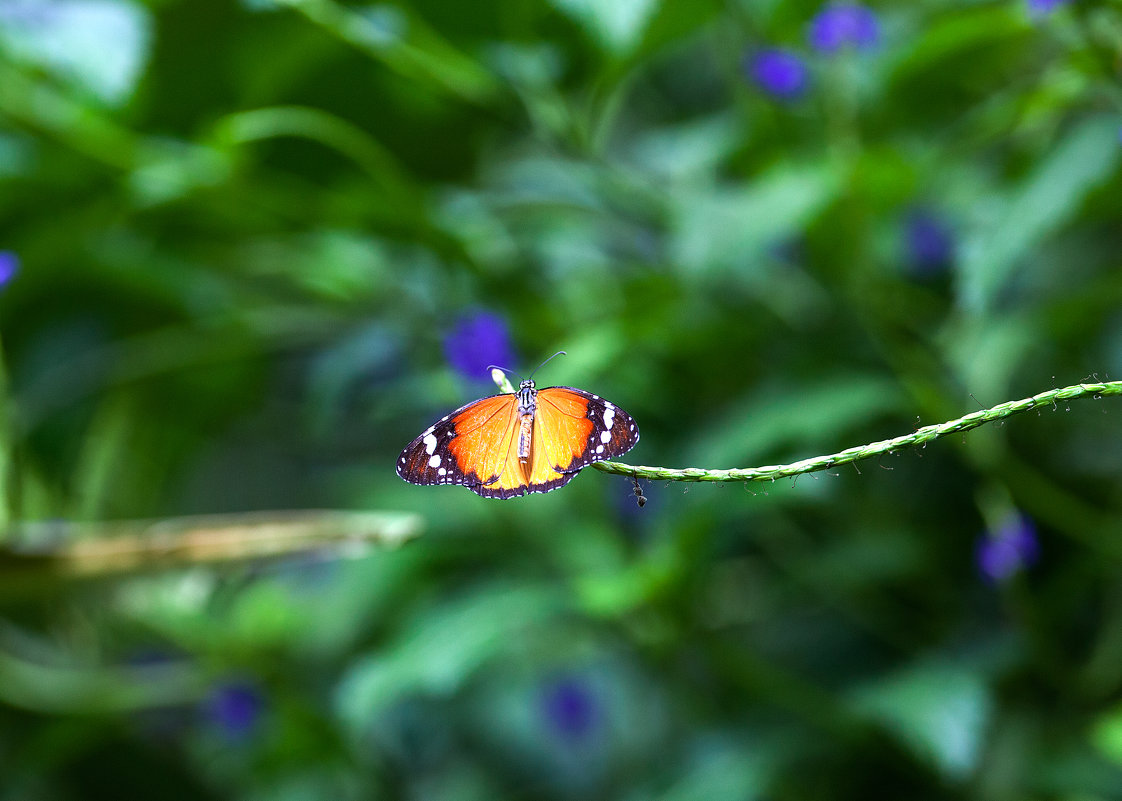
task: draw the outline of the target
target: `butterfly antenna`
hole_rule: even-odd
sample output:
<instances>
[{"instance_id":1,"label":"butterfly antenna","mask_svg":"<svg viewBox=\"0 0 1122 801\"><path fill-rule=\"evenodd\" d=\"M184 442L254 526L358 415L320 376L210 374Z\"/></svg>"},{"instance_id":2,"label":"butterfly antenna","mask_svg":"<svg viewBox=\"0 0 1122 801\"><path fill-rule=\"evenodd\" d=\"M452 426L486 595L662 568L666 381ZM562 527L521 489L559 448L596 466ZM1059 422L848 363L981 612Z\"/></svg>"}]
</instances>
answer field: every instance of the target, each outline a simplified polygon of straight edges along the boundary
<instances>
[{"instance_id":1,"label":"butterfly antenna","mask_svg":"<svg viewBox=\"0 0 1122 801\"><path fill-rule=\"evenodd\" d=\"M542 367L550 361L557 356L562 355L567 355L566 351L559 351L549 357L536 367L530 374L529 378L532 378L535 373Z\"/></svg>"},{"instance_id":2,"label":"butterfly antenna","mask_svg":"<svg viewBox=\"0 0 1122 801\"><path fill-rule=\"evenodd\" d=\"M507 374L514 372L512 370L496 365L488 365L485 369L489 371L495 369L497 369Z\"/></svg>"}]
</instances>

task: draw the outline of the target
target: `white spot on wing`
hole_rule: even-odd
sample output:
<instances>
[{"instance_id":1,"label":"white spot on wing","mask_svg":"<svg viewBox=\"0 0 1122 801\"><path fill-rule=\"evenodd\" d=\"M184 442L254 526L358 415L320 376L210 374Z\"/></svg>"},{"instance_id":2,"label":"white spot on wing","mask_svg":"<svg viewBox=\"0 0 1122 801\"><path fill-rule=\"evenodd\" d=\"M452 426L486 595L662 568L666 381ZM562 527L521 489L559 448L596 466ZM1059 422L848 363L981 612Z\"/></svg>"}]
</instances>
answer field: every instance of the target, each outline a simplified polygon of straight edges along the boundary
<instances>
[{"instance_id":1,"label":"white spot on wing","mask_svg":"<svg viewBox=\"0 0 1122 801\"><path fill-rule=\"evenodd\" d=\"M446 469L442 467L440 467L438 471L438 475L443 476L447 473Z\"/></svg>"},{"instance_id":2,"label":"white spot on wing","mask_svg":"<svg viewBox=\"0 0 1122 801\"><path fill-rule=\"evenodd\" d=\"M595 452L598 454L603 453L604 449L604 445L598 445Z\"/></svg>"},{"instance_id":3,"label":"white spot on wing","mask_svg":"<svg viewBox=\"0 0 1122 801\"><path fill-rule=\"evenodd\" d=\"M437 440L434 434L432 434L430 428L430 432L424 435L423 440L427 452L430 456L434 454L437 444Z\"/></svg>"},{"instance_id":4,"label":"white spot on wing","mask_svg":"<svg viewBox=\"0 0 1122 801\"><path fill-rule=\"evenodd\" d=\"M611 439L611 434L610 430L606 430L601 433L600 439L602 443L607 444Z\"/></svg>"},{"instance_id":5,"label":"white spot on wing","mask_svg":"<svg viewBox=\"0 0 1122 801\"><path fill-rule=\"evenodd\" d=\"M439 467L441 463L441 457L438 455L434 455L428 460L429 467L434 468Z\"/></svg>"},{"instance_id":6,"label":"white spot on wing","mask_svg":"<svg viewBox=\"0 0 1122 801\"><path fill-rule=\"evenodd\" d=\"M610 403L606 403L606 407L603 416L605 427L610 430L613 426L615 413L615 408Z\"/></svg>"}]
</instances>

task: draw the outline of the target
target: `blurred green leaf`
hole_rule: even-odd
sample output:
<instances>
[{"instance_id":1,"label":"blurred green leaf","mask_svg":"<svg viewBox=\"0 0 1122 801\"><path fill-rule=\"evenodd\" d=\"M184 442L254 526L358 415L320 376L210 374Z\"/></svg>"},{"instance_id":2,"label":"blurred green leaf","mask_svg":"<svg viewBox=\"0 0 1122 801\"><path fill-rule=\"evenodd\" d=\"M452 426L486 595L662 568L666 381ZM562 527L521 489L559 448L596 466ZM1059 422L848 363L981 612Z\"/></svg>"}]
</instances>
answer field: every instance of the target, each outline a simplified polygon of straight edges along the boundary
<instances>
[{"instance_id":1,"label":"blurred green leaf","mask_svg":"<svg viewBox=\"0 0 1122 801\"><path fill-rule=\"evenodd\" d=\"M492 75L478 62L458 51L425 23L422 17L406 7L387 4L379 4L353 8L328 0L272 0L279 6L288 6L306 15L311 20L382 61L397 72L422 84L448 92L470 102L485 103L493 98L500 88Z\"/></svg>"},{"instance_id":2,"label":"blurred green leaf","mask_svg":"<svg viewBox=\"0 0 1122 801\"><path fill-rule=\"evenodd\" d=\"M401 167L390 152L363 130L339 118L314 108L290 107L272 107L252 110L226 116L217 122L214 129L214 139L225 148L280 137L305 137L337 150L350 158L367 172L368 176L385 190L394 193L401 202L413 191Z\"/></svg>"},{"instance_id":3,"label":"blurred green leaf","mask_svg":"<svg viewBox=\"0 0 1122 801\"><path fill-rule=\"evenodd\" d=\"M454 691L489 659L498 658L516 644L521 634L546 622L558 607L554 593L535 588L519 588L497 585L437 608L411 620L404 628L399 640L358 662L343 678L336 692L335 705L339 716L354 729L360 731L390 703L416 693L443 695Z\"/></svg>"},{"instance_id":4,"label":"blurred green leaf","mask_svg":"<svg viewBox=\"0 0 1122 801\"><path fill-rule=\"evenodd\" d=\"M0 5L0 46L17 59L51 71L109 105L118 105L129 97L145 65L151 38L151 21L146 8L128 0L57 0L53 2L28 2L24 0L4 0Z\"/></svg>"},{"instance_id":5,"label":"blurred green leaf","mask_svg":"<svg viewBox=\"0 0 1122 801\"><path fill-rule=\"evenodd\" d=\"M198 699L205 690L204 677L195 665L182 661L172 661L150 666L114 667L77 663L60 653L51 653L49 662L40 653L35 660L13 652L9 637L4 637L6 649L0 652L0 702L13 707L48 714L102 714L176 705Z\"/></svg>"},{"instance_id":6,"label":"blurred green leaf","mask_svg":"<svg viewBox=\"0 0 1122 801\"><path fill-rule=\"evenodd\" d=\"M731 408L720 412L712 429L695 437L693 450L687 457L690 464L744 467L758 465L762 460L799 447L823 451L836 446L859 444L839 442L839 435L887 414L900 411L900 390L894 383L872 375L820 376L802 389L780 388L760 389ZM885 431L886 438L901 432Z\"/></svg>"},{"instance_id":7,"label":"blurred green leaf","mask_svg":"<svg viewBox=\"0 0 1122 801\"><path fill-rule=\"evenodd\" d=\"M629 154L643 173L676 181L709 181L739 145L744 135L743 121L731 114L725 113L676 125L652 129L643 133L635 143Z\"/></svg>"},{"instance_id":8,"label":"blurred green leaf","mask_svg":"<svg viewBox=\"0 0 1122 801\"><path fill-rule=\"evenodd\" d=\"M730 742L716 734L701 738L683 766L683 775L666 792L659 795L659 801L703 801L720 798L749 800L768 797L768 779L774 768L774 749L765 743L745 742Z\"/></svg>"},{"instance_id":9,"label":"blurred green leaf","mask_svg":"<svg viewBox=\"0 0 1122 801\"><path fill-rule=\"evenodd\" d=\"M137 166L130 177L130 185L139 204L145 206L172 202L195 190L216 187L231 176L232 166L227 156L212 149L174 141L154 141L144 155L142 163Z\"/></svg>"},{"instance_id":10,"label":"blurred green leaf","mask_svg":"<svg viewBox=\"0 0 1122 801\"><path fill-rule=\"evenodd\" d=\"M958 318L947 330L944 337L948 360L955 367L960 383L984 405L991 401L998 402L1008 391L1011 378L1030 353L1032 346L1032 330L1038 322L1030 314L1005 314L996 319L984 321L969 317Z\"/></svg>"},{"instance_id":11,"label":"blurred green leaf","mask_svg":"<svg viewBox=\"0 0 1122 801\"><path fill-rule=\"evenodd\" d=\"M12 517L11 507L13 499L11 483L14 450L10 427L12 412L11 394L9 390L7 368L4 356L4 343L0 337L0 544L10 536L9 528Z\"/></svg>"},{"instance_id":12,"label":"blurred green leaf","mask_svg":"<svg viewBox=\"0 0 1122 801\"><path fill-rule=\"evenodd\" d=\"M945 64L953 64L952 59L966 57L969 51L984 47L996 47L1004 41L1024 34L1024 18L1010 3L964 7L954 15L928 15L924 17L897 53L898 60L893 67L897 79L929 73Z\"/></svg>"},{"instance_id":13,"label":"blurred green leaf","mask_svg":"<svg viewBox=\"0 0 1122 801\"><path fill-rule=\"evenodd\" d=\"M35 163L36 146L30 137L0 133L0 179L9 178L29 171Z\"/></svg>"},{"instance_id":14,"label":"blurred green leaf","mask_svg":"<svg viewBox=\"0 0 1122 801\"><path fill-rule=\"evenodd\" d=\"M1118 135L1121 118L1115 115L1100 115L1087 118L1074 126L1004 201L999 215L971 232L963 242L961 267L958 273L960 299L965 308L976 313L991 309L1020 264L1045 237L1055 232L1075 214L1090 191L1113 177L1119 163L1120 151Z\"/></svg>"},{"instance_id":15,"label":"blurred green leaf","mask_svg":"<svg viewBox=\"0 0 1122 801\"><path fill-rule=\"evenodd\" d=\"M883 679L854 693L851 700L859 712L879 722L922 758L930 760L948 779L963 780L974 770L980 758L993 709L990 693L982 678L972 667L938 664L920 664Z\"/></svg>"},{"instance_id":16,"label":"blurred green leaf","mask_svg":"<svg viewBox=\"0 0 1122 801\"><path fill-rule=\"evenodd\" d=\"M614 0L610 3L599 0L549 0L560 10L591 31L603 47L617 55L625 54L637 45L649 20L658 10L660 0Z\"/></svg>"},{"instance_id":17,"label":"blurred green leaf","mask_svg":"<svg viewBox=\"0 0 1122 801\"><path fill-rule=\"evenodd\" d=\"M1096 725L1092 734L1092 739L1095 745L1103 754L1116 763L1122 765L1122 708L1115 708L1103 716Z\"/></svg>"},{"instance_id":18,"label":"blurred green leaf","mask_svg":"<svg viewBox=\"0 0 1122 801\"><path fill-rule=\"evenodd\" d=\"M693 272L712 271L731 273L754 271L765 252L795 236L831 202L840 188L840 179L828 165L784 165L772 168L741 186L681 187L669 200L671 204L672 258L685 269Z\"/></svg>"}]
</instances>

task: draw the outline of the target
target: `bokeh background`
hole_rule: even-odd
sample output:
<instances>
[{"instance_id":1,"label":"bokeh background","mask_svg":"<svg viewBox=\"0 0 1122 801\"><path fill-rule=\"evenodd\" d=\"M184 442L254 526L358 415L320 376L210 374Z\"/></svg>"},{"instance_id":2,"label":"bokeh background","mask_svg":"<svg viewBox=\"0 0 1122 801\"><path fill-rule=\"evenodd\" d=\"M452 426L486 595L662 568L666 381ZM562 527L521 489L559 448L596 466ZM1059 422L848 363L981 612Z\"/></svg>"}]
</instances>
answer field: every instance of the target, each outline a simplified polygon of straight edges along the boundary
<instances>
[{"instance_id":1,"label":"bokeh background","mask_svg":"<svg viewBox=\"0 0 1122 801\"><path fill-rule=\"evenodd\" d=\"M814 0L421 0L367 4L307 0L0 0L0 517L8 579L0 580L0 799L623 799L1122 799L1122 406L1109 397L1065 404L879 460L763 486L647 483L641 510L628 480L587 469L563 490L500 503L455 487L412 487L393 474L399 449L446 411L495 390L482 368L493 361L524 373L559 348L538 384L573 384L613 399L639 422L643 439L625 462L678 467L752 467L828 453L1085 378L1122 376L1122 12L1119 2L960 0L824 5ZM309 508L419 514L423 530L396 548L313 549L279 560L143 565L109 575L51 570L50 555L72 546L72 524L129 520ZM9 578L31 556L47 560L31 582Z\"/></svg>"}]
</instances>

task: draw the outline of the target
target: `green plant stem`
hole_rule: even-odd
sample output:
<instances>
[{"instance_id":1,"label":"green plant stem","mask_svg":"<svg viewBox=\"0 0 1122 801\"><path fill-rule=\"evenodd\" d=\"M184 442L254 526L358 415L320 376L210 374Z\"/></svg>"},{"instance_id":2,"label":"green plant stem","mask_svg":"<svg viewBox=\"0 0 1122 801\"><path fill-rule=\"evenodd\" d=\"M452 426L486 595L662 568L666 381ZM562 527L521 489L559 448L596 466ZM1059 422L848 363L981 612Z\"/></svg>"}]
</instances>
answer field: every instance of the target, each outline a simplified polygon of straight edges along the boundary
<instances>
[{"instance_id":1,"label":"green plant stem","mask_svg":"<svg viewBox=\"0 0 1122 801\"><path fill-rule=\"evenodd\" d=\"M30 585L47 578L101 577L157 569L285 556L314 550L371 546L393 547L419 534L423 520L414 514L311 510L182 517L149 522L122 521L91 524L53 523L25 524L15 528L9 540L18 544L0 550L0 584L6 589L19 582Z\"/></svg>"},{"instance_id":2,"label":"green plant stem","mask_svg":"<svg viewBox=\"0 0 1122 801\"><path fill-rule=\"evenodd\" d=\"M214 127L215 140L224 145L242 145L282 137L298 137L318 142L346 156L363 169L381 190L391 192L399 198L415 194L414 183L388 149L362 129L334 115L319 109L296 106L276 106L232 113L222 118Z\"/></svg>"},{"instance_id":3,"label":"green plant stem","mask_svg":"<svg viewBox=\"0 0 1122 801\"><path fill-rule=\"evenodd\" d=\"M505 373L498 369L493 368L491 372L492 379L502 393L514 394L515 390Z\"/></svg>"},{"instance_id":4,"label":"green plant stem","mask_svg":"<svg viewBox=\"0 0 1122 801\"><path fill-rule=\"evenodd\" d=\"M1083 383L1051 390L1027 398L1007 402L942 423L925 426L910 434L854 447L832 454L814 457L783 465L727 469L683 468L679 469L632 465L609 461L593 463L593 467L607 473L646 479L694 482L732 482L767 481L825 470L835 466L860 461L922 445L953 433L964 432L988 423L996 422L1027 411L1087 397L1122 396L1122 381L1109 382Z\"/></svg>"},{"instance_id":5,"label":"green plant stem","mask_svg":"<svg viewBox=\"0 0 1122 801\"><path fill-rule=\"evenodd\" d=\"M370 6L365 15L360 7L353 7L329 0L279 0L279 4L303 14L306 18L402 75L418 82L425 88L441 90L461 100L482 105L490 104L501 94L502 88L496 78L478 62L456 48L423 21L422 17L409 11L405 6Z\"/></svg>"},{"instance_id":6,"label":"green plant stem","mask_svg":"<svg viewBox=\"0 0 1122 801\"><path fill-rule=\"evenodd\" d=\"M594 462L591 466L605 473L646 479L691 482L732 482L767 481L825 470L838 465L852 463L922 445L953 433L963 432L1031 410L1086 397L1097 398L1122 395L1122 381L1085 383L1050 390L1027 398L1007 402L942 423L922 427L910 434L854 447L832 454L814 457L788 464L734 469L672 468L633 465L608 461ZM492 378L501 391L509 393L515 391L502 371L492 370Z\"/></svg>"}]
</instances>

